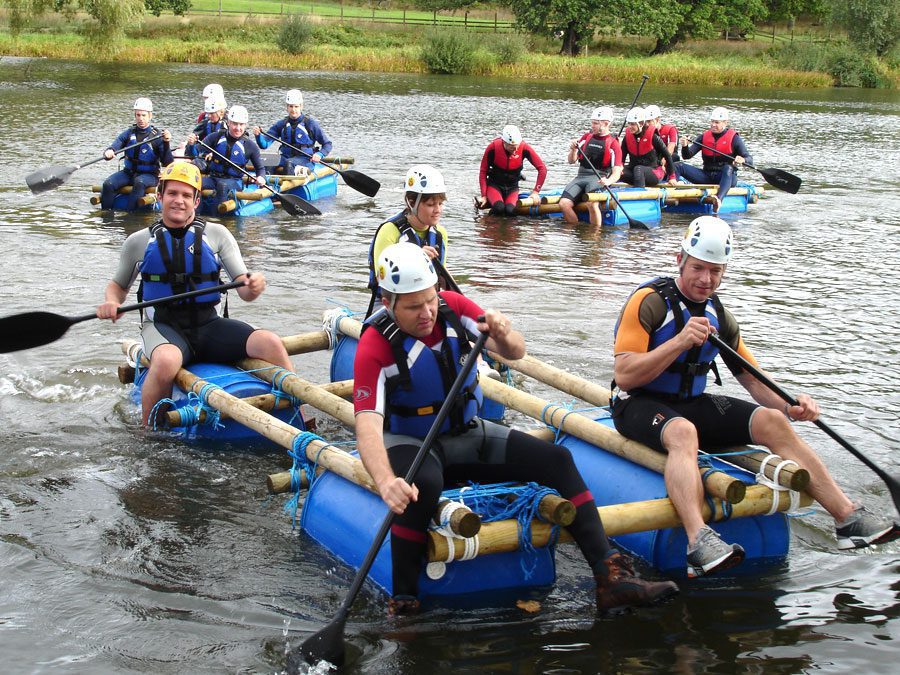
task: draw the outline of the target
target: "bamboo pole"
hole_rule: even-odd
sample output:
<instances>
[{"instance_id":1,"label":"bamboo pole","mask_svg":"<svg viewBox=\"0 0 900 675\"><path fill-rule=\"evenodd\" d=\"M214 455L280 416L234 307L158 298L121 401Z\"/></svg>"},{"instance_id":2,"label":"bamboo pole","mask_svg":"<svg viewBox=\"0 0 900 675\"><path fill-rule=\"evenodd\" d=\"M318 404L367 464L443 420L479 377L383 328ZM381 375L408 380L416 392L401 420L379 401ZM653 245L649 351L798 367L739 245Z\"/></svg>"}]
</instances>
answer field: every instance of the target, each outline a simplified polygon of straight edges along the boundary
<instances>
[{"instance_id":1,"label":"bamboo pole","mask_svg":"<svg viewBox=\"0 0 900 675\"><path fill-rule=\"evenodd\" d=\"M606 426L561 406L554 405L538 397L520 391L489 378L482 378L481 386L488 397L551 426L598 446L612 453L662 474L665 470L666 456L641 444L627 439ZM744 482L716 470L704 480L705 489L713 496L735 503L740 502L746 490Z\"/></svg>"},{"instance_id":2,"label":"bamboo pole","mask_svg":"<svg viewBox=\"0 0 900 675\"><path fill-rule=\"evenodd\" d=\"M556 389L599 407L609 406L611 392L607 389L587 380L539 360L529 355L517 360L509 360L489 351L491 358ZM762 449L721 458L725 461L757 474L764 458L770 454ZM794 490L803 490L809 485L809 474L806 469L798 467L785 467L779 473L779 484ZM777 463L768 462L764 473L770 480L774 480ZM745 448L733 448L734 451L748 450Z\"/></svg>"}]
</instances>

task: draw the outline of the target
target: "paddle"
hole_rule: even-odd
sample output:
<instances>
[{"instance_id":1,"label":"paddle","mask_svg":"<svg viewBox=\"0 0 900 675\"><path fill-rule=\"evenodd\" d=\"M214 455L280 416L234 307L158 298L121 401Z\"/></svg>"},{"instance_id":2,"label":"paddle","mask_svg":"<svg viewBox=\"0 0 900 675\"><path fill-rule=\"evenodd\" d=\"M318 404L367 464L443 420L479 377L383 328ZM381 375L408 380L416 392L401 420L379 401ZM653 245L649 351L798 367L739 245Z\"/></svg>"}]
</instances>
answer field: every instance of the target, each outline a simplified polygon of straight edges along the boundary
<instances>
[{"instance_id":1,"label":"paddle","mask_svg":"<svg viewBox=\"0 0 900 675\"><path fill-rule=\"evenodd\" d=\"M68 165L52 165L28 174L25 178L27 184L32 193L37 194L55 189L64 183L76 170L106 159L105 155L80 164ZM121 153L147 143L152 142L161 137L162 133L149 136L140 142L118 149L115 154Z\"/></svg>"},{"instance_id":2,"label":"paddle","mask_svg":"<svg viewBox=\"0 0 900 675\"><path fill-rule=\"evenodd\" d=\"M331 623L304 641L299 648L291 653L288 662L288 672L298 672L302 659L311 664L324 660L338 666L343 665L345 649L343 636L346 619L353 603L364 582L369 571L394 520L395 514L389 509L351 585L347 595ZM481 333L465 361L419 450L407 472L405 479L407 483L412 484L420 467L424 461L445 419L454 405L457 396L483 348L489 334Z\"/></svg>"},{"instance_id":3,"label":"paddle","mask_svg":"<svg viewBox=\"0 0 900 675\"><path fill-rule=\"evenodd\" d=\"M340 174L348 186L369 197L374 197L380 189L380 183L374 179L360 172L351 169L345 170L334 164L322 161L320 163ZM261 130L262 135L276 141L310 159L314 156L310 154L300 148L284 141L281 139Z\"/></svg>"},{"instance_id":4,"label":"paddle","mask_svg":"<svg viewBox=\"0 0 900 675\"><path fill-rule=\"evenodd\" d=\"M639 97L646 82L650 76L646 74L643 74L641 83L637 92L634 97L628 110L625 117L627 118L627 113L631 111L634 107ZM622 125L616 137L618 139L622 134L627 123L623 120Z\"/></svg>"},{"instance_id":5,"label":"paddle","mask_svg":"<svg viewBox=\"0 0 900 675\"><path fill-rule=\"evenodd\" d=\"M596 176L602 187L607 190L610 196L625 216L631 228L644 229L649 230L650 228L643 222L631 217L624 208L611 189L603 183L600 174L582 150L580 146L576 145L577 151L585 161Z\"/></svg>"},{"instance_id":6,"label":"paddle","mask_svg":"<svg viewBox=\"0 0 900 675\"><path fill-rule=\"evenodd\" d=\"M455 281L455 280L449 272L440 261L437 257L432 262L437 271L445 280L448 289L459 294L463 294L459 286Z\"/></svg>"},{"instance_id":7,"label":"paddle","mask_svg":"<svg viewBox=\"0 0 900 675\"><path fill-rule=\"evenodd\" d=\"M57 340L63 336L72 325L89 320L98 318L95 313L74 317L69 317L47 312L29 312L0 318L0 353L6 353L40 346ZM205 289L200 289L157 299L119 307L118 314L190 298L215 292L222 292L245 285L245 281L235 281Z\"/></svg>"},{"instance_id":8,"label":"paddle","mask_svg":"<svg viewBox=\"0 0 900 675\"><path fill-rule=\"evenodd\" d=\"M890 492L895 507L900 512L900 481L895 477L889 474L873 462L820 419L816 419L813 423L872 470L886 485ZM790 405L794 406L798 405L798 401L758 369L741 356L717 335L713 333L708 336L709 341L730 358L737 362L758 380Z\"/></svg>"},{"instance_id":9,"label":"paddle","mask_svg":"<svg viewBox=\"0 0 900 675\"><path fill-rule=\"evenodd\" d=\"M287 212L295 216L302 215L321 215L321 211L311 203L303 199L298 196L279 192L268 185L264 185L271 193L280 198L282 205ZM255 181L256 177L243 167L230 160L202 141L197 140L197 143L207 149L213 154Z\"/></svg>"},{"instance_id":10,"label":"paddle","mask_svg":"<svg viewBox=\"0 0 900 675\"><path fill-rule=\"evenodd\" d=\"M778 189L795 195L799 190L802 182L802 178L780 169L760 169L748 162L744 162L744 166L754 170L761 174L769 184ZM692 142L705 149L733 160L734 156L730 155L715 148L706 145L697 141Z\"/></svg>"}]
</instances>

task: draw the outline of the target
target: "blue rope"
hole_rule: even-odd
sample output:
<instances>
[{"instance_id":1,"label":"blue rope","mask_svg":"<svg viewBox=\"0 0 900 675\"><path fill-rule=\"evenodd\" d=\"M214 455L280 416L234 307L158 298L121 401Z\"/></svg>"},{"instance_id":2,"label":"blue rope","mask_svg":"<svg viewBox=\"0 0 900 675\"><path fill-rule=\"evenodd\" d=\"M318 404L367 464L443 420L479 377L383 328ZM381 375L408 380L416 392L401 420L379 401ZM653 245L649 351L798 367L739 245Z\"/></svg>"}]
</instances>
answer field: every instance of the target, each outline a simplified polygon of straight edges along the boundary
<instances>
[{"instance_id":1,"label":"blue rope","mask_svg":"<svg viewBox=\"0 0 900 675\"><path fill-rule=\"evenodd\" d=\"M327 441L312 432L304 431L295 436L291 449L287 451L293 462L290 470L291 476L291 489L294 493L284 507L285 512L291 515L292 523L292 529L296 528L299 507L300 487L302 476L301 471L305 471L310 488L317 476L318 456L327 446ZM306 448L314 439L326 444L316 455L316 459L311 462L306 453Z\"/></svg>"},{"instance_id":2,"label":"blue rope","mask_svg":"<svg viewBox=\"0 0 900 675\"><path fill-rule=\"evenodd\" d=\"M547 495L560 495L554 490L531 482L524 485L508 483L485 486L473 483L465 488L444 491L443 497L455 501L460 501L481 516L483 522L494 522L502 520L514 519L518 522L519 545L524 554L521 559L520 564L526 579L532 578L537 565L536 551L531 541L531 523L536 518L543 520L539 511L540 501ZM556 546L559 534L559 525L552 525L549 546ZM512 501L507 500L510 493L517 497Z\"/></svg>"}]
</instances>

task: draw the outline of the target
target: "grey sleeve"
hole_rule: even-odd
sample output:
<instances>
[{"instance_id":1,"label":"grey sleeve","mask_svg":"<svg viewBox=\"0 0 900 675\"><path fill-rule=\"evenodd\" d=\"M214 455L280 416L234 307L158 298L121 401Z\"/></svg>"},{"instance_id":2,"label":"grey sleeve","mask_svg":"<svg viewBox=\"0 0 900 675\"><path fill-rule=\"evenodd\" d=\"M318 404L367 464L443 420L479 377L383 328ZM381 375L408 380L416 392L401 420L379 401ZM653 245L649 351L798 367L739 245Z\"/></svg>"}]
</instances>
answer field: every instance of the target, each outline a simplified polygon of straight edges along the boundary
<instances>
[{"instance_id":1,"label":"grey sleeve","mask_svg":"<svg viewBox=\"0 0 900 675\"><path fill-rule=\"evenodd\" d=\"M211 248L219 257L225 271L232 280L239 276L248 272L235 239L229 230L221 224L215 223L207 223L205 231L205 235Z\"/></svg>"},{"instance_id":2,"label":"grey sleeve","mask_svg":"<svg viewBox=\"0 0 900 675\"><path fill-rule=\"evenodd\" d=\"M116 271L112 278L113 282L128 291L137 277L139 267L144 257L145 251L150 240L150 235L148 227L130 235L124 242Z\"/></svg>"}]
</instances>

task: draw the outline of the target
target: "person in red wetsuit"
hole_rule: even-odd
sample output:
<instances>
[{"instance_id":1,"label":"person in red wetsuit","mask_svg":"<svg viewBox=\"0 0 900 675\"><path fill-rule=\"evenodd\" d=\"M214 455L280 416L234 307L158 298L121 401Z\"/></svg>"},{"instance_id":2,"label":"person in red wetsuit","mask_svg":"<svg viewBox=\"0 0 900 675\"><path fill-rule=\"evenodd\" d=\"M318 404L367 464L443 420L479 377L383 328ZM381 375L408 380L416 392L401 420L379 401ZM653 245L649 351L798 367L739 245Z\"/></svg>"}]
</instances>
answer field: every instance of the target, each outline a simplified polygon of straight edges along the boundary
<instances>
[{"instance_id":1,"label":"person in red wetsuit","mask_svg":"<svg viewBox=\"0 0 900 675\"><path fill-rule=\"evenodd\" d=\"M525 356L525 341L507 316L494 309L484 310L462 294L436 290L437 276L432 261L419 246L404 241L385 248L375 266L382 295L380 309L369 318L359 340L354 362L354 401L357 448L382 500L397 515L391 528L392 592L387 608L390 614L412 613L418 609L418 583L425 557L428 527L446 482L535 481L554 489L576 506L576 517L568 529L591 568L596 581L597 608L648 605L668 599L679 591L673 581L649 582L638 577L623 554L610 546L593 498L567 448L480 418L477 411L483 395L475 372L470 373L433 447L410 485L404 478L472 347L470 342L478 332L488 332L487 348L511 360Z\"/></svg>"},{"instance_id":2,"label":"person in red wetsuit","mask_svg":"<svg viewBox=\"0 0 900 675\"><path fill-rule=\"evenodd\" d=\"M537 200L547 174L547 169L545 163L531 146L523 141L520 129L513 125L508 125L503 128L500 136L492 141L486 148L481 162L479 178L481 195L477 200L477 204L481 209L490 206L491 215L512 215L518 199L521 170L526 159L537 169L538 173L534 186L529 196L532 200Z\"/></svg>"},{"instance_id":3,"label":"person in red wetsuit","mask_svg":"<svg viewBox=\"0 0 900 675\"><path fill-rule=\"evenodd\" d=\"M671 182L676 179L671 155L652 121L648 120L645 111L640 108L633 108L626 116L627 127L623 147L623 155L629 160L623 171L622 180L636 187L656 186L665 175L668 166L668 178Z\"/></svg>"},{"instance_id":4,"label":"person in red wetsuit","mask_svg":"<svg viewBox=\"0 0 900 675\"><path fill-rule=\"evenodd\" d=\"M658 133L666 145L669 152L672 156L674 162L680 161L680 156L678 152L678 132L677 127L673 124L668 124L663 122L660 108L655 105L650 105L645 108L645 113L646 121L653 124L656 128ZM667 167L667 171L671 172L673 167Z\"/></svg>"}]
</instances>

